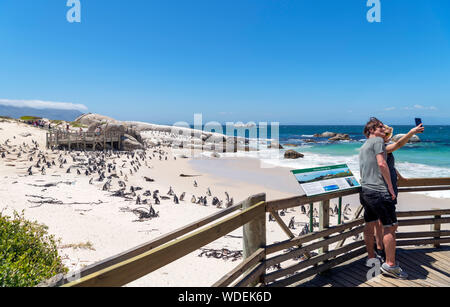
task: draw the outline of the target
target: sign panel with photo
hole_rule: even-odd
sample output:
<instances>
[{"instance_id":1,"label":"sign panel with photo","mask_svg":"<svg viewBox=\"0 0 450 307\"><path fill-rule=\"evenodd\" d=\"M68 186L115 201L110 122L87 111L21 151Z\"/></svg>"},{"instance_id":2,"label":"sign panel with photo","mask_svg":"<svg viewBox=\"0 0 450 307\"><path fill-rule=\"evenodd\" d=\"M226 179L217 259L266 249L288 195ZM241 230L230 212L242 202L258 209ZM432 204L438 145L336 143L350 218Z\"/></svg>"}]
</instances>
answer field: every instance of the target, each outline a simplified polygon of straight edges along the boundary
<instances>
[{"instance_id":1,"label":"sign panel with photo","mask_svg":"<svg viewBox=\"0 0 450 307\"><path fill-rule=\"evenodd\" d=\"M358 182L349 168L345 163L341 165L329 166L290 171L294 174L294 175L307 196L311 196L329 193L344 190L360 187L360 183Z\"/></svg>"}]
</instances>

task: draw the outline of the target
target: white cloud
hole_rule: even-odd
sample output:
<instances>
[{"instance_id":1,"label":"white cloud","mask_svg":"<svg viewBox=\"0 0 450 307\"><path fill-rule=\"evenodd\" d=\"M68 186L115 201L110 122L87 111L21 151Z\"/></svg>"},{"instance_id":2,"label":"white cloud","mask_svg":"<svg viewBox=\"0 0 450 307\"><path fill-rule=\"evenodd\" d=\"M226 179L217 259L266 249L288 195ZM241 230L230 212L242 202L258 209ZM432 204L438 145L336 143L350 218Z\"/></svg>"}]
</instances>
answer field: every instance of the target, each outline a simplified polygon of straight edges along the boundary
<instances>
[{"instance_id":1,"label":"white cloud","mask_svg":"<svg viewBox=\"0 0 450 307\"><path fill-rule=\"evenodd\" d=\"M43 101L37 100L18 100L0 99L0 105L16 107L25 107L37 109L45 109L50 108L52 109L71 110L87 111L88 109L84 104L78 104L62 102Z\"/></svg>"},{"instance_id":2,"label":"white cloud","mask_svg":"<svg viewBox=\"0 0 450 307\"><path fill-rule=\"evenodd\" d=\"M384 111L392 111L396 109L395 107L389 107L384 109L386 110Z\"/></svg>"},{"instance_id":3,"label":"white cloud","mask_svg":"<svg viewBox=\"0 0 450 307\"><path fill-rule=\"evenodd\" d=\"M430 110L434 111L439 110L434 106L432 106L428 107L417 104L412 107L405 107L402 109L407 110Z\"/></svg>"}]
</instances>

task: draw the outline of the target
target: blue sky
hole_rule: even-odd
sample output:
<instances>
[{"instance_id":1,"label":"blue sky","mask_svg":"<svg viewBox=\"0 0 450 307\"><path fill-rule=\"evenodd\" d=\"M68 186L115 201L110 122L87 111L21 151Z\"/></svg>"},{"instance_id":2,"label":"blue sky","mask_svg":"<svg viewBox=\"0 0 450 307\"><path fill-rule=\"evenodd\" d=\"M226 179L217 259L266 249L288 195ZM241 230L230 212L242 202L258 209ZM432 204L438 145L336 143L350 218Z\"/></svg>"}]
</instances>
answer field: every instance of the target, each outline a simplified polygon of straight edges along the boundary
<instances>
[{"instance_id":1,"label":"blue sky","mask_svg":"<svg viewBox=\"0 0 450 307\"><path fill-rule=\"evenodd\" d=\"M86 105L90 112L105 114L122 120L136 120L169 124L179 121L193 122L193 113L203 113L203 121L277 121L283 124L364 124L371 115L393 124L414 124L414 117L421 116L428 124L450 124L450 0L381 0L382 23L368 23L366 0L146 0L82 0L81 23L68 23L66 19L66 0L0 0L0 100L35 100Z\"/></svg>"}]
</instances>

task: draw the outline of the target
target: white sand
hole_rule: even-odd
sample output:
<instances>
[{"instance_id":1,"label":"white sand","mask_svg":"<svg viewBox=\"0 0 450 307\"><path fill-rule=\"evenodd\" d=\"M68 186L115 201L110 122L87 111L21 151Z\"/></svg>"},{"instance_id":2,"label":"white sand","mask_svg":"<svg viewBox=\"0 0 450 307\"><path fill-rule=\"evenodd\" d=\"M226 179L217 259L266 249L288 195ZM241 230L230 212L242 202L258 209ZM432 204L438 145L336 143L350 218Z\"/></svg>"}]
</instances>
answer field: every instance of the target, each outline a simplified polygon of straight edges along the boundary
<instances>
[{"instance_id":1,"label":"white sand","mask_svg":"<svg viewBox=\"0 0 450 307\"><path fill-rule=\"evenodd\" d=\"M134 201L112 196L110 191L101 191L105 181L89 184L89 179L96 176L77 175L74 168L70 174L66 174L67 164L62 169L57 166L47 170L44 176L33 167L33 176L27 176L27 168L37 161L29 162L27 153L17 158L18 152L11 152L4 159L0 159L0 210L9 215L14 211L24 211L25 217L47 225L50 233L61 239L60 250L65 265L75 270L127 250L220 210L211 205L212 197L208 197L208 207L190 203L192 196L206 196L207 187L220 199L225 201L225 191L238 202L253 194L265 192L268 200L296 196L299 192L298 186L287 168L260 169L257 159L209 159L200 161L189 159L175 158L169 148L163 148L167 153L168 160L155 158L147 161L149 168L143 164L138 171L131 176L129 159L116 159L118 173L120 168L128 176L127 191L130 185L143 187L136 193L145 199L142 195L145 190L159 190L161 195L165 195L171 186L177 195L186 192L185 200L176 205L172 200L161 200L161 204L152 206L159 212L159 217L139 222L137 215L122 209L146 208L146 205L136 205ZM132 286L209 286L233 269L241 260L236 261L198 257L202 250L198 250L130 284ZM30 147L34 139L47 157L57 159L61 152L45 151L45 131L23 124L0 122L0 147L7 149L4 143L8 138L10 147L25 143ZM405 194L400 196L399 210L438 208L450 208L450 201L446 199L436 199L414 194ZM227 236L209 244L204 248L242 250L242 230L238 229ZM300 214L299 208L289 209L283 219L287 224L294 215L297 229L292 231L297 235L307 220L306 216ZM275 222L267 222L268 243L288 239ZM40 204L29 202L41 200L32 196L49 197L64 204ZM358 196L344 197L344 204L350 203L353 213L359 204ZM93 249L69 247L90 242ZM179 177L180 174L201 175L194 178ZM117 180L113 179L112 191L118 190ZM45 188L41 185L58 182L57 186ZM156 182L145 182L144 176L153 178ZM67 154L68 165L73 163L71 157ZM28 137L19 136L23 133L30 133ZM192 186L195 179L199 187ZM336 224L336 218L332 217L331 222ZM125 168L119 167L127 160ZM333 207L337 201L332 201Z\"/></svg>"}]
</instances>

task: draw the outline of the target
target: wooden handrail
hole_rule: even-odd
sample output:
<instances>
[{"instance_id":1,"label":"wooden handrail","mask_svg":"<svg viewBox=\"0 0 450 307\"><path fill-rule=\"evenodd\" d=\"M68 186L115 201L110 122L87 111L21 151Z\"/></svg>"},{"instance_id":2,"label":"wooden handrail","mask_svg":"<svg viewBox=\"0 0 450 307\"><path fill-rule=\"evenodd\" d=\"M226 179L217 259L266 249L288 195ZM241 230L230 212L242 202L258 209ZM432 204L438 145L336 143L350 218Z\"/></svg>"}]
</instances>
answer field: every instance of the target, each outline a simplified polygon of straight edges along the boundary
<instances>
[{"instance_id":1,"label":"wooden handrail","mask_svg":"<svg viewBox=\"0 0 450 307\"><path fill-rule=\"evenodd\" d=\"M240 276L260 262L260 261L264 259L265 255L265 248L260 248L249 257L243 261L243 262L230 272L224 276L211 287L225 287L230 284Z\"/></svg>"},{"instance_id":2,"label":"wooden handrail","mask_svg":"<svg viewBox=\"0 0 450 307\"><path fill-rule=\"evenodd\" d=\"M265 212L265 203L261 202L233 216L220 221L213 225L181 238L158 247L134 257L94 273L67 284L63 287L82 286L122 286L180 258L217 239L243 225Z\"/></svg>"},{"instance_id":3,"label":"wooden handrail","mask_svg":"<svg viewBox=\"0 0 450 307\"><path fill-rule=\"evenodd\" d=\"M65 286L118 286L128 283L153 271L217 239L235 229L242 226L267 213L302 205L323 201L360 193L360 187L351 190L341 191L313 197L301 196L259 203L221 221L217 220L241 208L243 202L214 214L206 218L190 224L142 245L88 267L80 271L80 279L66 284ZM317 232L269 245L259 249L247 258L232 271L220 279L214 286L225 286L229 285L240 286L250 285L256 282L271 283L288 272L294 273L300 269L326 261L318 266L269 285L282 285L286 283L320 271L342 262L349 257L363 253L363 249L352 250L359 247L362 241L358 241L322 254L280 271L274 272L266 275L265 271L267 267L316 249L362 232L363 218L358 219ZM399 212L398 217L430 216L430 218L410 219L399 219L400 226L450 223L450 217L444 217L450 214L450 209L435 209L437 210ZM430 232L400 233L398 239L405 239L398 241L401 246L415 243L426 242L436 244L447 243L450 239L445 237L449 235L450 231L435 230ZM404 180L399 190L402 192L450 189L450 178L435 178L431 179L407 179L407 185ZM264 260L266 255L278 252L284 249L301 245L293 251ZM323 240L304 246L304 244L318 239ZM344 252L349 252L339 258L334 258ZM212 222L216 224L198 229Z\"/></svg>"},{"instance_id":4,"label":"wooden handrail","mask_svg":"<svg viewBox=\"0 0 450 307\"><path fill-rule=\"evenodd\" d=\"M450 178L448 177L446 178L402 178L398 180L398 186L401 187L408 187L429 186L450 186Z\"/></svg>"},{"instance_id":5,"label":"wooden handrail","mask_svg":"<svg viewBox=\"0 0 450 307\"><path fill-rule=\"evenodd\" d=\"M266 253L271 254L293 246L304 244L308 242L328 236L335 233L341 232L349 228L360 226L364 223L364 220L361 218L356 220L343 224L337 226L333 226L325 230L308 234L303 236L301 236L288 240L269 245L266 248Z\"/></svg>"},{"instance_id":6,"label":"wooden handrail","mask_svg":"<svg viewBox=\"0 0 450 307\"><path fill-rule=\"evenodd\" d=\"M363 232L363 226L358 227L340 234L311 244L306 246L303 246L287 253L275 256L266 260L266 263L268 267L275 265L280 263L300 256L307 252L310 252L321 248L324 246L329 245L345 238L353 236Z\"/></svg>"},{"instance_id":7,"label":"wooden handrail","mask_svg":"<svg viewBox=\"0 0 450 307\"><path fill-rule=\"evenodd\" d=\"M198 229L241 208L243 202L239 202L239 203L211 215L202 219L177 229L169 233L131 249L117 255L108 258L102 261L93 264L84 268L75 274L71 274L71 276L75 275L81 277L89 275L111 266L132 258L151 250L175 239L190 232ZM53 286L58 286L67 283L69 276L60 281Z\"/></svg>"}]
</instances>

